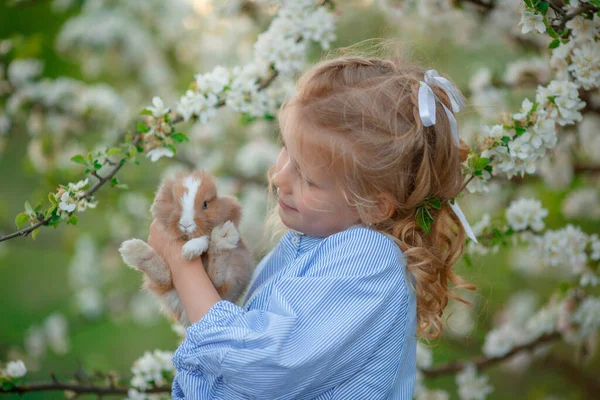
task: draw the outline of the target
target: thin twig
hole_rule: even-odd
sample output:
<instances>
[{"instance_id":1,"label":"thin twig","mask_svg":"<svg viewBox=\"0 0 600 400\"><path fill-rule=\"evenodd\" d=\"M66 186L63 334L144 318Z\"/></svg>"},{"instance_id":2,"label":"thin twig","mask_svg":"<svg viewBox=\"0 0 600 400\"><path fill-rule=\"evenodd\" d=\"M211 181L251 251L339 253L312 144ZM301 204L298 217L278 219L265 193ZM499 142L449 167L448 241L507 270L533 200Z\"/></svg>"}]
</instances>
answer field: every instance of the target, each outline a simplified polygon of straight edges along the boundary
<instances>
[{"instance_id":1,"label":"thin twig","mask_svg":"<svg viewBox=\"0 0 600 400\"><path fill-rule=\"evenodd\" d=\"M504 355L499 357L489 357L481 356L473 359L448 363L428 369L422 371L425 376L430 377L434 377L458 372L465 368L466 365L472 363L476 365L478 372L508 359L514 355L524 350L531 350L542 344L554 341L562 337L559 332L552 332L554 333L544 335L529 343L514 347L511 351Z\"/></svg>"}]
</instances>

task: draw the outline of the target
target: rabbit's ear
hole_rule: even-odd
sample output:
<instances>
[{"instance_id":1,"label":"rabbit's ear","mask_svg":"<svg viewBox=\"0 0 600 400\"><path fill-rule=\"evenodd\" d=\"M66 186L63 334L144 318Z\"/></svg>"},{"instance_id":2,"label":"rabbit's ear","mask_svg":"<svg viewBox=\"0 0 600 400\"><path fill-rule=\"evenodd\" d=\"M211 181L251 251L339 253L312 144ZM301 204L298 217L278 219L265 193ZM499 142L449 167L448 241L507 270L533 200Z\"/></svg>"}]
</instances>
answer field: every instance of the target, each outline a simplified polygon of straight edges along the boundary
<instances>
[{"instance_id":1,"label":"rabbit's ear","mask_svg":"<svg viewBox=\"0 0 600 400\"><path fill-rule=\"evenodd\" d=\"M160 185L153 203L151 207L151 211L154 218L166 222L174 209L173 205L174 201L173 189L175 181L172 179L167 179Z\"/></svg>"},{"instance_id":2,"label":"rabbit's ear","mask_svg":"<svg viewBox=\"0 0 600 400\"><path fill-rule=\"evenodd\" d=\"M234 197L225 195L219 197L219 220L224 222L229 220L233 222L236 227L238 226L241 218L241 205L238 200Z\"/></svg>"}]
</instances>

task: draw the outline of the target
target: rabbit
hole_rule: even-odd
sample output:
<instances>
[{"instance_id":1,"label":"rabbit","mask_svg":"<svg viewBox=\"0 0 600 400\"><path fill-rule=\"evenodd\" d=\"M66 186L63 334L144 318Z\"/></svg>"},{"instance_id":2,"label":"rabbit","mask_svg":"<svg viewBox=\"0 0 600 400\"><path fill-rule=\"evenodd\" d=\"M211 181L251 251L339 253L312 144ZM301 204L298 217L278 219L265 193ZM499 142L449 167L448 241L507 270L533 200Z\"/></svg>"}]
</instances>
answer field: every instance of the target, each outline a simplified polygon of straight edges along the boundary
<instances>
[{"instance_id":1,"label":"rabbit","mask_svg":"<svg viewBox=\"0 0 600 400\"><path fill-rule=\"evenodd\" d=\"M237 229L241 216L241 205L234 196L217 196L215 181L210 174L203 170L185 174L179 173L175 179L166 179L160 185L150 210L155 220L159 222L174 239L182 239L187 241L182 249L183 257L189 260L200 257L208 275L221 298L236 303L250 281L253 258ZM162 258L145 242L139 239L132 239L122 242L119 251L126 265L145 272L142 288L158 298L162 312L178 321L186 328L190 326L190 322L172 282L170 270Z\"/></svg>"}]
</instances>

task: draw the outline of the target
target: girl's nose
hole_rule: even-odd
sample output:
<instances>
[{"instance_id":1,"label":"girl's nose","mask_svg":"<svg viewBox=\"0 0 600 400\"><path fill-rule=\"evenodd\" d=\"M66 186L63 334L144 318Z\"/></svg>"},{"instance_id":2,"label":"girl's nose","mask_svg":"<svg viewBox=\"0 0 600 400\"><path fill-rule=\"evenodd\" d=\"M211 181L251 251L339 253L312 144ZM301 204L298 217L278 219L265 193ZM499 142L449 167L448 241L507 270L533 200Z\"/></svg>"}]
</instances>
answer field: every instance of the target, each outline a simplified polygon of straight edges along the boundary
<instances>
[{"instance_id":1,"label":"girl's nose","mask_svg":"<svg viewBox=\"0 0 600 400\"><path fill-rule=\"evenodd\" d=\"M285 168L281 169L280 169L274 174L273 179L273 183L278 189L278 191L289 192L290 187L291 187L289 179L285 179Z\"/></svg>"},{"instance_id":2,"label":"girl's nose","mask_svg":"<svg viewBox=\"0 0 600 400\"><path fill-rule=\"evenodd\" d=\"M290 174L289 161L280 155L277 165L277 171L273 177L273 183L278 189L278 191L283 191L284 193L288 193L291 191L292 181L292 177Z\"/></svg>"}]
</instances>

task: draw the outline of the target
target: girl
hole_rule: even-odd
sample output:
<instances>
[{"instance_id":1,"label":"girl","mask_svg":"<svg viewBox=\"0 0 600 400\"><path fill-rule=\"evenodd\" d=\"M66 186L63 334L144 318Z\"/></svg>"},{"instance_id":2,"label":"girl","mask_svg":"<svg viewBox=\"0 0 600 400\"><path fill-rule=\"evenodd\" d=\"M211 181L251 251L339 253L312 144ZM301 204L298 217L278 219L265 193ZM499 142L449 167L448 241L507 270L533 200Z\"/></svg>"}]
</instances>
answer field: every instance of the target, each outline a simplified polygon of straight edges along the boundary
<instances>
[{"instance_id":1,"label":"girl","mask_svg":"<svg viewBox=\"0 0 600 400\"><path fill-rule=\"evenodd\" d=\"M172 272L173 281L192 324L186 331L186 337L174 354L173 361L178 373L173 382L172 397L178 399L412 399L416 374L416 335L436 339L442 331L441 316L450 296L465 302L452 293L447 282L474 290L451 270L462 251L466 232L449 201L459 194L463 184L460 164L466 157L469 147L455 139L454 103L463 99L448 81L404 60L346 56L319 63L299 79L295 96L284 103L279 114L282 148L275 166L269 172L269 194L273 196L273 184L277 189L276 214L288 229L275 248L258 263L242 307L220 299L199 260L188 262L179 257L182 243L173 244L156 223L152 224L148 243L164 256ZM434 219L427 234L416 220L418 207L426 207L433 198L440 200L440 206L426 209Z\"/></svg>"}]
</instances>

